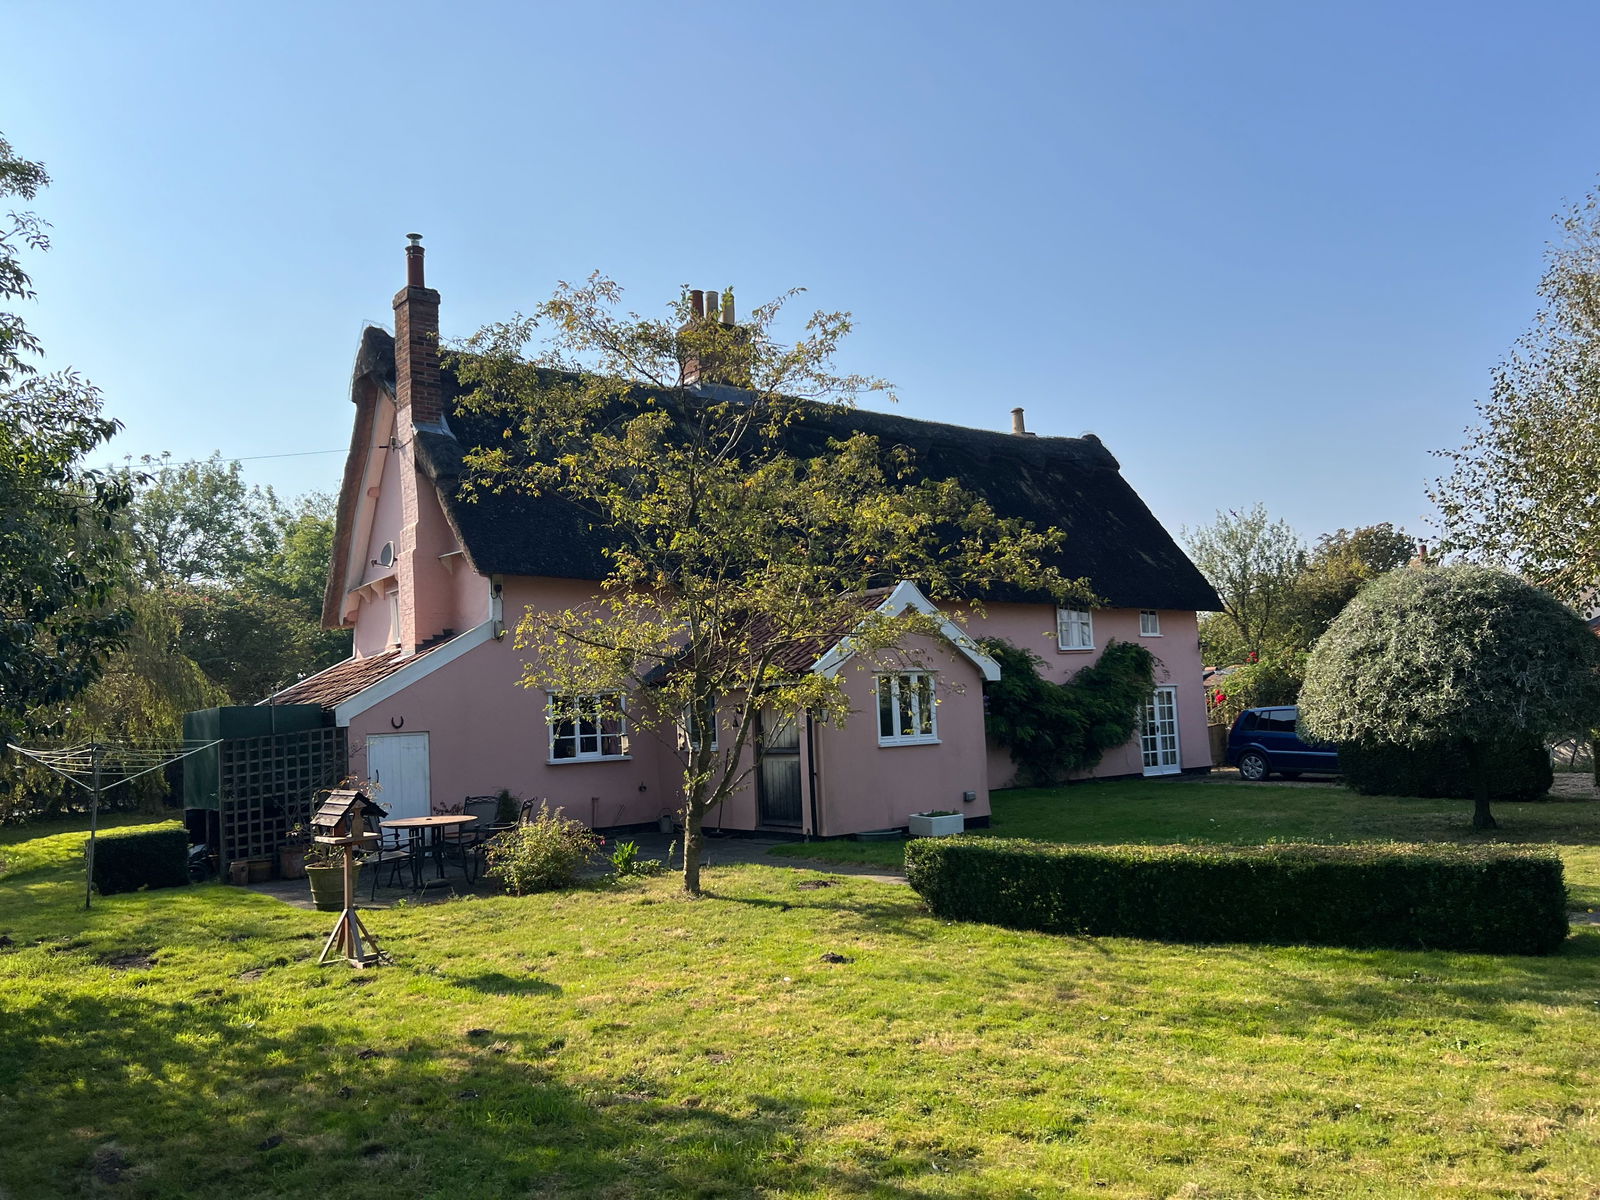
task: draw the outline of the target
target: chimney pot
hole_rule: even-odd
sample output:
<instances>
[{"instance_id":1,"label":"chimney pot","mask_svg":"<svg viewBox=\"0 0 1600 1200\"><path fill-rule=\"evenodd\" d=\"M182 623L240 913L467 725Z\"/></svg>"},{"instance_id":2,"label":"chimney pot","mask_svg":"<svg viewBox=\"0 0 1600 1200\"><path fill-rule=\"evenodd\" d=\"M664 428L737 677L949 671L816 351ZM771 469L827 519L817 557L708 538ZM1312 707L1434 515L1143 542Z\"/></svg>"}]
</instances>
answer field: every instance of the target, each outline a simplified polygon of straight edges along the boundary
<instances>
[{"instance_id":1,"label":"chimney pot","mask_svg":"<svg viewBox=\"0 0 1600 1200\"><path fill-rule=\"evenodd\" d=\"M1024 410L1021 406L1011 409L1012 421L1012 431L1013 435L1022 436L1026 436L1026 431L1024 419Z\"/></svg>"},{"instance_id":2,"label":"chimney pot","mask_svg":"<svg viewBox=\"0 0 1600 1200\"><path fill-rule=\"evenodd\" d=\"M689 293L691 314L692 317L700 317L704 315L705 307L703 289L691 289Z\"/></svg>"},{"instance_id":3,"label":"chimney pot","mask_svg":"<svg viewBox=\"0 0 1600 1200\"><path fill-rule=\"evenodd\" d=\"M424 280L424 250L421 244L422 234L411 233L406 235L410 244L406 247L407 269L407 287L426 287Z\"/></svg>"},{"instance_id":4,"label":"chimney pot","mask_svg":"<svg viewBox=\"0 0 1600 1200\"><path fill-rule=\"evenodd\" d=\"M714 290L708 290L705 294L706 300L704 314L707 318L715 319L719 313L720 309L719 293Z\"/></svg>"}]
</instances>

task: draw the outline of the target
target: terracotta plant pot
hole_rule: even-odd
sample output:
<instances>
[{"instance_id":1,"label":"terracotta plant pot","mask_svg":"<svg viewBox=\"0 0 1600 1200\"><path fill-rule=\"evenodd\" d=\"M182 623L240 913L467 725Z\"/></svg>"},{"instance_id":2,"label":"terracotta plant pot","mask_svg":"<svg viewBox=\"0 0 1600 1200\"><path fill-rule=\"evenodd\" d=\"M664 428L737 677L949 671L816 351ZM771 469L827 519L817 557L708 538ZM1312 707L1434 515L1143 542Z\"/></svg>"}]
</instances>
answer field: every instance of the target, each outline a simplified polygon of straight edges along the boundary
<instances>
[{"instance_id":1,"label":"terracotta plant pot","mask_svg":"<svg viewBox=\"0 0 1600 1200\"><path fill-rule=\"evenodd\" d=\"M344 902L343 883L343 867L338 865L326 866L305 865L304 872L309 882L311 894L318 911L342 911Z\"/></svg>"},{"instance_id":2,"label":"terracotta plant pot","mask_svg":"<svg viewBox=\"0 0 1600 1200\"><path fill-rule=\"evenodd\" d=\"M247 860L232 860L228 865L228 876L230 884L241 885L248 883L249 865Z\"/></svg>"},{"instance_id":3,"label":"terracotta plant pot","mask_svg":"<svg viewBox=\"0 0 1600 1200\"><path fill-rule=\"evenodd\" d=\"M288 880L304 878L307 873L304 862L305 846L283 845L278 848L279 877Z\"/></svg>"}]
</instances>

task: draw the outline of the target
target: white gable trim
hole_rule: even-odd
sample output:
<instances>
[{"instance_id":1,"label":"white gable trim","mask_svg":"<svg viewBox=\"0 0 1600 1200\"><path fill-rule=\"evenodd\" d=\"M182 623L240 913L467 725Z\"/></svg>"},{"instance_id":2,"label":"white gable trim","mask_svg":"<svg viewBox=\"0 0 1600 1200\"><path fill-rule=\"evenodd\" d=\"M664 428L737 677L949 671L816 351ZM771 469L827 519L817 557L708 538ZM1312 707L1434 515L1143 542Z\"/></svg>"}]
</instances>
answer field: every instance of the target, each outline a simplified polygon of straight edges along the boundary
<instances>
[{"instance_id":1,"label":"white gable trim","mask_svg":"<svg viewBox=\"0 0 1600 1200\"><path fill-rule=\"evenodd\" d=\"M938 626L940 634L977 667L986 681L998 681L1002 675L999 664L979 648L975 641L948 618L943 618ZM910 608L929 616L940 616L941 612L911 581L901 581L886 599L876 607L875 612L898 617ZM847 660L857 652L848 634L818 660L810 670L830 678L837 675Z\"/></svg>"},{"instance_id":2,"label":"white gable trim","mask_svg":"<svg viewBox=\"0 0 1600 1200\"><path fill-rule=\"evenodd\" d=\"M433 672L453 662L480 645L494 640L493 621L487 621L436 648L413 658L395 672L335 706L333 710L336 726L348 726L351 718L392 697Z\"/></svg>"}]
</instances>

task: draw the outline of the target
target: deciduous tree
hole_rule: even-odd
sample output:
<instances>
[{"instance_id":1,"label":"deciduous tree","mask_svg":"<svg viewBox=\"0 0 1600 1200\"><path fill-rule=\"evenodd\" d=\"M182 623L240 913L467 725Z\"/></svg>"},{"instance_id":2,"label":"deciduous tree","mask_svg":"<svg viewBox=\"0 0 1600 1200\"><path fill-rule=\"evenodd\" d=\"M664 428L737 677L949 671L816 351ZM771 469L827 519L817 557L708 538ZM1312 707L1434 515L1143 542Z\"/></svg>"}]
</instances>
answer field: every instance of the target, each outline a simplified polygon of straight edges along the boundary
<instances>
[{"instance_id":1,"label":"deciduous tree","mask_svg":"<svg viewBox=\"0 0 1600 1200\"><path fill-rule=\"evenodd\" d=\"M1439 550L1513 569L1570 603L1592 596L1600 582L1600 444L1600 194L1592 194L1561 216L1561 238L1549 247L1539 293L1541 304L1532 325L1493 372L1489 398L1477 405L1478 422L1461 448L1439 452L1452 465L1449 475L1435 481L1428 493L1440 512L1444 534Z\"/></svg>"},{"instance_id":2,"label":"deciduous tree","mask_svg":"<svg viewBox=\"0 0 1600 1200\"><path fill-rule=\"evenodd\" d=\"M475 392L466 402L507 422L503 446L470 455L482 484L564 497L610 534L609 571L593 604L523 615L516 636L532 658L524 683L557 693L628 697L627 722L674 745L683 767L684 886L699 895L703 819L747 781L759 712L840 722L849 714L840 680L793 668L797 658L817 657L849 630L861 654L897 654L910 636L933 631L927 617L864 618L859 593L903 579L916 579L934 599L965 601L999 580L1067 595L1084 595L1039 562L1060 536L1005 519L954 482L919 478L908 455L861 435L845 437L813 457L790 452L791 439L819 409L846 405L881 382L833 370L834 351L851 326L847 313L816 313L794 343L779 343L773 328L786 297L757 309L742 324L694 311L687 298L665 320L618 314L618 287L598 275L579 287L564 286L533 315L486 328L470 340L455 369ZM587 713L584 720L620 720L616 701ZM548 343L530 356L536 338L548 334Z\"/></svg>"},{"instance_id":3,"label":"deciduous tree","mask_svg":"<svg viewBox=\"0 0 1600 1200\"><path fill-rule=\"evenodd\" d=\"M1202 637L1207 646L1207 660L1220 663L1252 660L1273 647L1282 636L1290 592L1307 559L1303 543L1286 521L1271 519L1263 503L1258 503L1247 511L1219 511L1213 524L1181 531L1194 563L1211 582L1223 604L1223 611L1203 622Z\"/></svg>"},{"instance_id":4,"label":"deciduous tree","mask_svg":"<svg viewBox=\"0 0 1600 1200\"><path fill-rule=\"evenodd\" d=\"M43 375L34 363L42 348L19 314L0 311L0 742L26 729L30 715L69 699L93 680L128 628L129 614L114 602L126 569L122 543L113 522L130 497L127 483L122 477L85 468L83 458L113 435L119 425L102 415L100 392L70 369ZM48 248L47 225L33 213L13 211L0 225L0 302L31 300L35 294L20 257L22 250ZM49 180L41 165L18 158L7 141L0 137L0 195L31 200Z\"/></svg>"}]
</instances>

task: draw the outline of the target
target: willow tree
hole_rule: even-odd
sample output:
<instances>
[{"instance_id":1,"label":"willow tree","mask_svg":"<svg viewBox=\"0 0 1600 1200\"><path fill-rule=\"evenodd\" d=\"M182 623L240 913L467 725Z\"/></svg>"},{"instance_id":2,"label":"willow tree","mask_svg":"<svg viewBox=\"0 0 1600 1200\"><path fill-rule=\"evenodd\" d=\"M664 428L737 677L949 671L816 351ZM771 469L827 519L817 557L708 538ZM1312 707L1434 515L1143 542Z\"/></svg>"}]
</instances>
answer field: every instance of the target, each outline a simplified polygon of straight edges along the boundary
<instances>
[{"instance_id":1,"label":"willow tree","mask_svg":"<svg viewBox=\"0 0 1600 1200\"><path fill-rule=\"evenodd\" d=\"M1313 649L1299 702L1301 723L1312 736L1329 742L1460 754L1474 774L1474 829L1496 828L1490 808L1488 766L1495 755L1518 751L1529 739L1600 725L1600 642L1576 614L1548 594L1507 573L1485 567L1457 566L1437 570L1396 570L1368 584L1339 615Z\"/></svg>"},{"instance_id":2,"label":"willow tree","mask_svg":"<svg viewBox=\"0 0 1600 1200\"><path fill-rule=\"evenodd\" d=\"M1441 514L1444 535L1439 549L1514 569L1561 599L1576 604L1593 595L1600 577L1600 509L1593 501L1600 492L1600 194L1592 194L1561 217L1561 237L1547 249L1546 268L1538 289L1541 305L1532 324L1493 372L1490 397L1477 405L1478 420L1463 447L1440 452L1451 464L1450 474L1436 481L1429 494Z\"/></svg>"},{"instance_id":3,"label":"willow tree","mask_svg":"<svg viewBox=\"0 0 1600 1200\"><path fill-rule=\"evenodd\" d=\"M850 715L840 680L803 669L846 633L862 654L908 656L907 639L934 631L926 614L870 615L861 594L911 578L933 599L966 602L1000 582L1068 598L1087 594L1042 564L1060 544L1060 534L1003 518L954 481L922 478L908 452L860 434L827 439L807 421L887 386L880 380L835 371L834 354L851 325L847 312L816 312L793 341L781 342L773 329L793 291L735 322L729 293L718 303L690 292L661 319L621 313L618 286L597 274L580 286L564 285L532 315L485 327L453 360L470 408L506 422L503 442L468 454L477 487L561 497L606 535L608 571L592 601L572 608L527 611L518 622L517 644L529 654L523 685L616 700L585 700L584 721L619 721L625 695L629 728L655 735L674 748L683 767L684 887L699 895L703 818L748 782L761 709L841 723Z\"/></svg>"}]
</instances>

